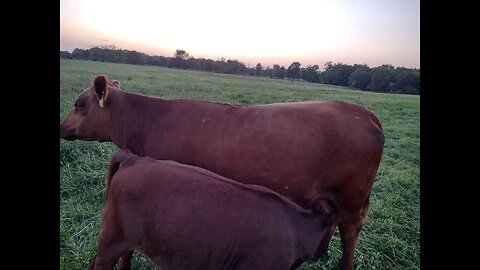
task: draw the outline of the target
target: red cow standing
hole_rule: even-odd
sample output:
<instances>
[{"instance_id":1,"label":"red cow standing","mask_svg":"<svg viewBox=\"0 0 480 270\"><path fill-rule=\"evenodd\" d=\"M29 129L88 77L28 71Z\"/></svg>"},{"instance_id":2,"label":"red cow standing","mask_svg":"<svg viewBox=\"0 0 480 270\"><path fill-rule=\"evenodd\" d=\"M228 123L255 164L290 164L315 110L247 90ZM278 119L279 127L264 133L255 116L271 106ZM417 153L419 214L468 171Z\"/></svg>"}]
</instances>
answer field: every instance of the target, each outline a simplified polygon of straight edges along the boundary
<instances>
[{"instance_id":1,"label":"red cow standing","mask_svg":"<svg viewBox=\"0 0 480 270\"><path fill-rule=\"evenodd\" d=\"M60 137L69 140L86 140L109 141L121 148L127 148L137 155L172 160L185 164L201 167L241 183L261 185L288 197L303 207L312 208L320 201L328 200L337 213L336 220L329 229L326 237L318 244L317 255L325 253L336 226L338 225L342 244L342 256L339 269L352 269L355 247L368 210L370 193L383 152L384 136L380 122L372 111L362 106L336 101L297 102L260 105L233 105L186 99L167 100L124 91L109 84L105 75L95 77L92 87L88 87L76 100L75 107L60 124Z\"/></svg>"}]
</instances>

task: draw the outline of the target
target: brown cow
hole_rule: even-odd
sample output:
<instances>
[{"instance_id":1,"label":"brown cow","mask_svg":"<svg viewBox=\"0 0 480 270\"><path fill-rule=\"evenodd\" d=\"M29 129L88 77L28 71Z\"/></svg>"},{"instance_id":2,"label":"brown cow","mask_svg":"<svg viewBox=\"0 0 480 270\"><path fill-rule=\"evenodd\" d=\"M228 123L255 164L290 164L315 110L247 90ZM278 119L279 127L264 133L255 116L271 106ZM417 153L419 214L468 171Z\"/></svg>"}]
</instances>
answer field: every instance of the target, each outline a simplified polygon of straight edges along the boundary
<instances>
[{"instance_id":1,"label":"brown cow","mask_svg":"<svg viewBox=\"0 0 480 270\"><path fill-rule=\"evenodd\" d=\"M324 254L337 224L339 228L343 251L339 267L343 269L352 269L354 252L359 234L367 215L370 193L383 152L384 136L380 122L372 111L362 106L341 102L302 102L241 106L186 99L168 100L127 92L109 85L105 75L95 77L93 85L85 90L75 102L75 107L60 124L60 137L69 140L79 139L84 140L111 141L121 148L129 148L134 154L160 159L166 159L204 168L239 182L264 186L286 196L306 208L313 207L317 201L323 199L331 202L338 215L327 236L319 245L317 255Z\"/></svg>"},{"instance_id":2,"label":"brown cow","mask_svg":"<svg viewBox=\"0 0 480 270\"><path fill-rule=\"evenodd\" d=\"M315 253L318 244L325 234L334 214L327 201L322 201L318 209L306 210L282 196L266 188L254 185L246 185L220 176L204 169L169 161L156 160L145 157L138 157L127 150L116 152L111 158L107 183L106 205L103 211L102 224L97 253L89 265L89 269L113 269L119 257L132 249L140 251L163 269L259 269L286 270L295 268Z\"/></svg>"}]
</instances>

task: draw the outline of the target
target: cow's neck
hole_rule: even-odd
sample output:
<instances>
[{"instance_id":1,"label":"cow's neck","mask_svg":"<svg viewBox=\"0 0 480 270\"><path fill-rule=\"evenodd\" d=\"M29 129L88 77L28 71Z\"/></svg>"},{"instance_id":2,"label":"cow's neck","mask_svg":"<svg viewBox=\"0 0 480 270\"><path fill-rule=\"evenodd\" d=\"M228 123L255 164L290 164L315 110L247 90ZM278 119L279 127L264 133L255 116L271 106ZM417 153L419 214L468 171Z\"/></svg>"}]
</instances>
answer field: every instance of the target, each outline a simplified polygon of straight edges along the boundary
<instances>
[{"instance_id":1,"label":"cow's neck","mask_svg":"<svg viewBox=\"0 0 480 270\"><path fill-rule=\"evenodd\" d=\"M111 120L112 125L111 130L111 136L112 142L120 148L128 148L135 154L141 156L145 155L144 149L146 132L153 123L154 120L160 120L162 115L163 106L163 100L156 98L136 94L123 91L119 91L114 94L117 101L112 109Z\"/></svg>"}]
</instances>

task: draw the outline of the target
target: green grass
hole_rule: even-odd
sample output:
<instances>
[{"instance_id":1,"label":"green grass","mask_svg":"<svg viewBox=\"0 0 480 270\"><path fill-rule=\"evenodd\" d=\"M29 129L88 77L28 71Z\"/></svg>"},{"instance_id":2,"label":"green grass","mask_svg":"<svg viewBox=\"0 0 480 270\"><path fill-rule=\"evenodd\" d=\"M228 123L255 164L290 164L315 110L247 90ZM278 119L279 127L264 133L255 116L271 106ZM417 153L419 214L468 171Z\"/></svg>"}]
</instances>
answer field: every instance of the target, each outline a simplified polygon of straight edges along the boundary
<instances>
[{"instance_id":1,"label":"green grass","mask_svg":"<svg viewBox=\"0 0 480 270\"><path fill-rule=\"evenodd\" d=\"M90 85L95 75L106 74L110 80L117 79L121 81L123 88L129 91L168 98L192 98L239 104L253 104L313 100L340 100L365 105L373 108L382 123L386 137L384 154L372 192L368 221L361 232L361 237L355 253L354 265L355 269L420 269L420 114L419 109L420 97L416 96L362 92L335 86L250 77L119 64L68 60L60 59L60 66L60 120L66 116L77 96ZM60 261L61 269L85 269L94 253L100 228L100 215L105 199L105 177L110 156L116 150L116 146L110 143L89 142L60 140L60 178L61 182L60 241ZM341 245L337 229L329 248L329 258L306 262L301 267L306 270L321 269L334 269L341 256ZM132 269L154 269L153 265L141 255L135 255Z\"/></svg>"}]
</instances>

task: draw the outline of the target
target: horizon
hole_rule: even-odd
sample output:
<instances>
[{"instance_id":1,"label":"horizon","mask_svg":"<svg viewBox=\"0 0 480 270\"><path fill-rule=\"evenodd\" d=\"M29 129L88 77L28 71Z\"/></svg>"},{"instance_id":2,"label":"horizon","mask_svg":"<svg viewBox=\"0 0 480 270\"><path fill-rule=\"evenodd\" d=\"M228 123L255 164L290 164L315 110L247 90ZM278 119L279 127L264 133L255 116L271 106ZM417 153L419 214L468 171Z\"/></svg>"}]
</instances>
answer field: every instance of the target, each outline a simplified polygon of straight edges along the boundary
<instances>
[{"instance_id":1,"label":"horizon","mask_svg":"<svg viewBox=\"0 0 480 270\"><path fill-rule=\"evenodd\" d=\"M237 60L252 68L258 63L265 67L277 64L287 67L293 62L298 61L304 66L318 64L322 69L326 62L349 64L365 64L371 67L387 64L399 67L420 69L420 16L418 0L390 1L381 0L367 1L320 1L304 0L301 5L293 5L284 1L264 1L257 3L252 0L230 3L214 0L199 2L183 1L179 2L138 0L135 5L130 5L125 1L106 0L98 3L92 0L77 2L69 0L61 0L60 33L60 50L72 52L75 48L84 49L109 45L115 45L116 49L134 50L145 54L172 57L177 49L185 50L192 57L216 60L221 58ZM163 28L158 29L158 25L167 25Z\"/></svg>"}]
</instances>

